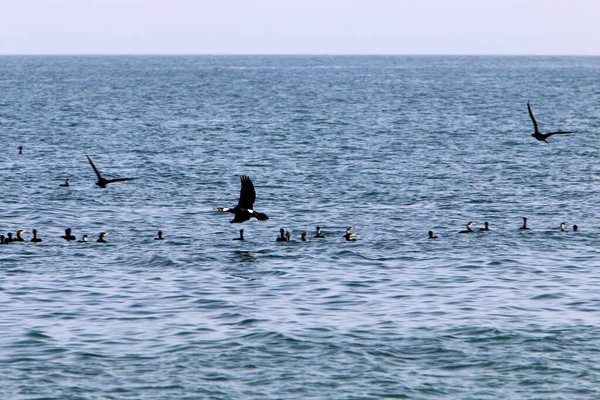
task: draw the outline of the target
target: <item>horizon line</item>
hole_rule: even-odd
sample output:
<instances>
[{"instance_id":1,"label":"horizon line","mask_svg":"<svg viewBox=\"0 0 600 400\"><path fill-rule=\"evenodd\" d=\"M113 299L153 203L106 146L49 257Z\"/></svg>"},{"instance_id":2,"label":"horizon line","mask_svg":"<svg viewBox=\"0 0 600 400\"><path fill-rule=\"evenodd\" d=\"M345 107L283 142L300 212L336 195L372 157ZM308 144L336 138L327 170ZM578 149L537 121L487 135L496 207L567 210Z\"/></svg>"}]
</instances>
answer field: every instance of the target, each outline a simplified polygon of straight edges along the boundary
<instances>
[{"instance_id":1,"label":"horizon line","mask_svg":"<svg viewBox=\"0 0 600 400\"><path fill-rule=\"evenodd\" d=\"M462 53L5 53L0 53L0 56L54 56L114 56L283 56L304 56L345 57L343 56L388 57L400 56L409 57L426 57L430 56L435 57L450 56L465 57L598 57L600 54L543 54L507 53L486 53L482 54Z\"/></svg>"}]
</instances>

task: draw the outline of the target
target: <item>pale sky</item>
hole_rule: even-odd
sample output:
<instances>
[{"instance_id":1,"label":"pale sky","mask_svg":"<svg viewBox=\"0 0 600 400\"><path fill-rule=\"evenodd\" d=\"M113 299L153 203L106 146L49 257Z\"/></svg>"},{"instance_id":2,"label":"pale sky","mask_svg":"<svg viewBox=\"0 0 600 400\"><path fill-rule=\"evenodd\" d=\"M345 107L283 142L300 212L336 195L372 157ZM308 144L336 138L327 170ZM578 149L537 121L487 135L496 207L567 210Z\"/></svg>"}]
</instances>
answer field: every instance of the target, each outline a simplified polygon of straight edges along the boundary
<instances>
[{"instance_id":1,"label":"pale sky","mask_svg":"<svg viewBox=\"0 0 600 400\"><path fill-rule=\"evenodd\" d=\"M0 54L465 54L600 55L600 0L0 0Z\"/></svg>"}]
</instances>

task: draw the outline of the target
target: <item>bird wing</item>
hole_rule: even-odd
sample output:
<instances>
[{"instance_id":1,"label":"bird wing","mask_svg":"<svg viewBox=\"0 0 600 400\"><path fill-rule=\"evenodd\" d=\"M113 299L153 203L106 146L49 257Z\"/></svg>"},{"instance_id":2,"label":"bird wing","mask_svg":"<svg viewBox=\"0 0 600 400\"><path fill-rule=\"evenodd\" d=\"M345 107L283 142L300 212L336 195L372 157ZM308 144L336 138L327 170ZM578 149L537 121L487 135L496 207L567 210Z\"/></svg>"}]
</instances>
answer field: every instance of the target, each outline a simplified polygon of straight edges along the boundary
<instances>
[{"instance_id":1,"label":"bird wing","mask_svg":"<svg viewBox=\"0 0 600 400\"><path fill-rule=\"evenodd\" d=\"M109 184L110 183L126 181L138 179L136 178L117 178L113 179L110 179L105 181L105 184Z\"/></svg>"},{"instance_id":2,"label":"bird wing","mask_svg":"<svg viewBox=\"0 0 600 400\"><path fill-rule=\"evenodd\" d=\"M557 132L551 132L544 135L545 137L549 137L556 134L569 134L578 132L576 131L559 131Z\"/></svg>"},{"instance_id":3,"label":"bird wing","mask_svg":"<svg viewBox=\"0 0 600 400\"><path fill-rule=\"evenodd\" d=\"M256 197L255 189L253 184L251 180L248 176L241 176L240 181L241 179L241 185L240 196L238 204L239 207L247 209L253 209L253 205L255 201Z\"/></svg>"},{"instance_id":4,"label":"bird wing","mask_svg":"<svg viewBox=\"0 0 600 400\"><path fill-rule=\"evenodd\" d=\"M99 180L103 179L102 178L98 170L92 161L86 153L86 158L87 158L90 164L93 169Z\"/></svg>"},{"instance_id":5,"label":"bird wing","mask_svg":"<svg viewBox=\"0 0 600 400\"><path fill-rule=\"evenodd\" d=\"M529 101L527 104L530 117L533 123L534 127L535 133L539 133L538 126L534 116L531 109Z\"/></svg>"}]
</instances>

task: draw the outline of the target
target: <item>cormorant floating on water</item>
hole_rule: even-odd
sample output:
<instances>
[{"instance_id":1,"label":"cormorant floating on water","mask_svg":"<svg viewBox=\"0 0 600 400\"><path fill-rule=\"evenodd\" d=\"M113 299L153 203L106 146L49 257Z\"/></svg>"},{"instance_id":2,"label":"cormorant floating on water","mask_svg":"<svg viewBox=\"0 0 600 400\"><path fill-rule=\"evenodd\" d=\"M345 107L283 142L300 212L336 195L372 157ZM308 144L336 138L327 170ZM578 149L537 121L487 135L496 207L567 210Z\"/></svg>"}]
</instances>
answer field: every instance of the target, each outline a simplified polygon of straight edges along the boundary
<instances>
[{"instance_id":1,"label":"cormorant floating on water","mask_svg":"<svg viewBox=\"0 0 600 400\"><path fill-rule=\"evenodd\" d=\"M95 184L100 187L105 188L107 184L116 182L127 181L132 180L137 178L125 178L107 179L103 178L100 174L98 170L88 155L86 153L86 158L87 158L96 175L97 175L98 180Z\"/></svg>"},{"instance_id":2,"label":"cormorant floating on water","mask_svg":"<svg viewBox=\"0 0 600 400\"><path fill-rule=\"evenodd\" d=\"M527 226L527 221L529 220L525 217L521 217L523 218L523 226L519 229L522 230L527 230L531 229Z\"/></svg>"},{"instance_id":3,"label":"cormorant floating on water","mask_svg":"<svg viewBox=\"0 0 600 400\"><path fill-rule=\"evenodd\" d=\"M16 239L15 237L14 241L18 241L21 242L25 241L21 236L22 234L26 232L26 230L18 230L16 233Z\"/></svg>"},{"instance_id":4,"label":"cormorant floating on water","mask_svg":"<svg viewBox=\"0 0 600 400\"><path fill-rule=\"evenodd\" d=\"M429 239L436 239L439 237L435 235L433 231L429 231L428 234Z\"/></svg>"},{"instance_id":5,"label":"cormorant floating on water","mask_svg":"<svg viewBox=\"0 0 600 400\"><path fill-rule=\"evenodd\" d=\"M59 187L69 187L69 179L67 178L64 183L59 185Z\"/></svg>"},{"instance_id":6,"label":"cormorant floating on water","mask_svg":"<svg viewBox=\"0 0 600 400\"><path fill-rule=\"evenodd\" d=\"M535 132L531 135L539 141L542 141L547 142L547 140L546 139L553 135L558 134L569 134L577 132L578 131L562 131L552 132L544 134L539 131L537 123L531 109L530 105L529 101L527 104L529 113L530 116L534 126L534 130Z\"/></svg>"},{"instance_id":7,"label":"cormorant floating on water","mask_svg":"<svg viewBox=\"0 0 600 400\"><path fill-rule=\"evenodd\" d=\"M351 232L353 228L352 226L351 226L347 228L346 231L345 235L342 237L344 237L346 241L355 241L358 239L354 238L355 234Z\"/></svg>"},{"instance_id":8,"label":"cormorant floating on water","mask_svg":"<svg viewBox=\"0 0 600 400\"><path fill-rule=\"evenodd\" d=\"M573 231L576 232L578 231L578 225L574 224L576 225L573 225Z\"/></svg>"},{"instance_id":9,"label":"cormorant floating on water","mask_svg":"<svg viewBox=\"0 0 600 400\"><path fill-rule=\"evenodd\" d=\"M286 232L283 227L280 230L280 236L276 238L276 241L279 242L285 242L289 241L289 237L288 236L289 232Z\"/></svg>"},{"instance_id":10,"label":"cormorant floating on water","mask_svg":"<svg viewBox=\"0 0 600 400\"><path fill-rule=\"evenodd\" d=\"M5 237L4 235L0 235L0 244L8 244L8 242L6 242Z\"/></svg>"},{"instance_id":11,"label":"cormorant floating on water","mask_svg":"<svg viewBox=\"0 0 600 400\"><path fill-rule=\"evenodd\" d=\"M473 232L472 227L474 223L474 222L470 221L472 222L467 223L466 228L467 226L467 229L462 231L459 231L460 234L472 233Z\"/></svg>"},{"instance_id":12,"label":"cormorant floating on water","mask_svg":"<svg viewBox=\"0 0 600 400\"><path fill-rule=\"evenodd\" d=\"M241 183L241 187L239 200L237 205L234 208L218 207L217 211L233 213L235 215L233 220L229 221L232 223L242 223L249 220L251 218L255 218L260 221L268 220L268 216L263 213L259 213L253 210L253 206L256 199L256 195L254 186L251 180L248 176L240 176Z\"/></svg>"},{"instance_id":13,"label":"cormorant floating on water","mask_svg":"<svg viewBox=\"0 0 600 400\"><path fill-rule=\"evenodd\" d=\"M562 232L566 232L566 226L567 222L562 222L560 225L560 229Z\"/></svg>"},{"instance_id":14,"label":"cormorant floating on water","mask_svg":"<svg viewBox=\"0 0 600 400\"><path fill-rule=\"evenodd\" d=\"M37 231L38 230L34 229L32 231L33 238L32 236L31 242L37 243L35 242L40 242L43 240L37 237Z\"/></svg>"},{"instance_id":15,"label":"cormorant floating on water","mask_svg":"<svg viewBox=\"0 0 600 400\"><path fill-rule=\"evenodd\" d=\"M88 241L88 235L83 235L81 239L81 240L76 241L79 243L87 243Z\"/></svg>"},{"instance_id":16,"label":"cormorant floating on water","mask_svg":"<svg viewBox=\"0 0 600 400\"><path fill-rule=\"evenodd\" d=\"M154 240L164 240L163 236L163 232L162 231L158 231L156 239L155 237Z\"/></svg>"},{"instance_id":17,"label":"cormorant floating on water","mask_svg":"<svg viewBox=\"0 0 600 400\"><path fill-rule=\"evenodd\" d=\"M22 154L22 151L23 147L22 146L18 146L18 152L19 150L18 154Z\"/></svg>"},{"instance_id":18,"label":"cormorant floating on water","mask_svg":"<svg viewBox=\"0 0 600 400\"><path fill-rule=\"evenodd\" d=\"M60 237L68 241L72 241L77 239L76 238L75 236L71 234L71 228L66 228L65 231L65 235Z\"/></svg>"},{"instance_id":19,"label":"cormorant floating on water","mask_svg":"<svg viewBox=\"0 0 600 400\"><path fill-rule=\"evenodd\" d=\"M237 238L233 238L232 240L237 240L241 241L245 240L244 237L244 230L242 229L239 230L239 235L241 235Z\"/></svg>"},{"instance_id":20,"label":"cormorant floating on water","mask_svg":"<svg viewBox=\"0 0 600 400\"><path fill-rule=\"evenodd\" d=\"M323 238L326 236L322 235L321 231L321 227L319 226L318 226L316 228L316 235L315 233L314 238Z\"/></svg>"},{"instance_id":21,"label":"cormorant floating on water","mask_svg":"<svg viewBox=\"0 0 600 400\"><path fill-rule=\"evenodd\" d=\"M109 232L101 232L96 242L102 243L106 243L106 241L104 239L105 236L109 234Z\"/></svg>"},{"instance_id":22,"label":"cormorant floating on water","mask_svg":"<svg viewBox=\"0 0 600 400\"><path fill-rule=\"evenodd\" d=\"M484 221L484 228L480 228L479 231L483 232L488 231L490 231L489 224L490 223L486 221L485 223Z\"/></svg>"},{"instance_id":23,"label":"cormorant floating on water","mask_svg":"<svg viewBox=\"0 0 600 400\"><path fill-rule=\"evenodd\" d=\"M307 238L308 232L302 232L301 236L301 240L303 241L307 241Z\"/></svg>"}]
</instances>

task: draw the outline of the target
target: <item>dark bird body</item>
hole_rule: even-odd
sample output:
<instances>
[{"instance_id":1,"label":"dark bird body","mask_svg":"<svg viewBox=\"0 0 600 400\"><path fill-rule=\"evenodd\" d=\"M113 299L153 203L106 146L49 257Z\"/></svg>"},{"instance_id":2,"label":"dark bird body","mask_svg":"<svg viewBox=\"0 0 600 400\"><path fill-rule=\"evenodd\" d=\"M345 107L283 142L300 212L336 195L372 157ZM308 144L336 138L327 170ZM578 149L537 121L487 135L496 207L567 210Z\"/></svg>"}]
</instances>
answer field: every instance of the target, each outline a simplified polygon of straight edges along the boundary
<instances>
[{"instance_id":1,"label":"dark bird body","mask_svg":"<svg viewBox=\"0 0 600 400\"><path fill-rule=\"evenodd\" d=\"M38 230L34 229L32 231L33 238L32 236L31 242L37 243L42 241L42 239L38 238L37 235L37 231Z\"/></svg>"},{"instance_id":2,"label":"dark bird body","mask_svg":"<svg viewBox=\"0 0 600 400\"><path fill-rule=\"evenodd\" d=\"M553 135L560 134L569 134L577 132L575 131L562 131L552 132L544 134L539 131L537 123L530 106L530 105L529 101L527 104L530 117L533 123L534 127L534 133L531 135L539 141L542 141L547 142L547 140L546 139Z\"/></svg>"},{"instance_id":3,"label":"dark bird body","mask_svg":"<svg viewBox=\"0 0 600 400\"><path fill-rule=\"evenodd\" d=\"M107 184L113 183L115 182L119 182L132 180L137 178L125 178L107 179L103 178L94 164L88 155L86 153L86 157L88 160L98 179L99 180L95 184L100 187L105 188Z\"/></svg>"},{"instance_id":4,"label":"dark bird body","mask_svg":"<svg viewBox=\"0 0 600 400\"><path fill-rule=\"evenodd\" d=\"M216 210L223 212L229 212L235 214L234 219L229 222L234 223L242 223L251 219L251 218L255 218L260 221L268 220L268 215L254 211L253 206L256 199L256 195L254 186L251 180L248 176L241 176L241 187L239 200L237 205L231 208L219 207Z\"/></svg>"}]
</instances>

